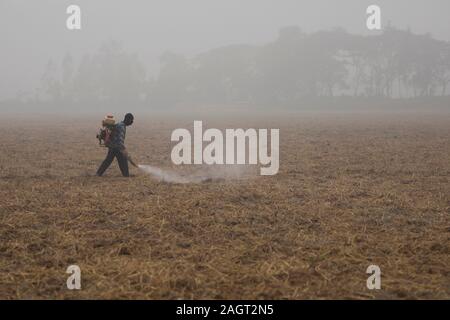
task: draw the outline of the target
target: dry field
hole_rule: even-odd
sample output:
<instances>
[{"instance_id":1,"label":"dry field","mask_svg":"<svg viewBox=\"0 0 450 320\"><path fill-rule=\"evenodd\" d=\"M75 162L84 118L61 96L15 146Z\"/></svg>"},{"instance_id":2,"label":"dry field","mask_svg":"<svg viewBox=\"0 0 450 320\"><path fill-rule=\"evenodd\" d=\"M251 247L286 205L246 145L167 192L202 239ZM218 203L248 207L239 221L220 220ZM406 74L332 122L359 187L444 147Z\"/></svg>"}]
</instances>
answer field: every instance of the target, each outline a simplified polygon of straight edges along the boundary
<instances>
[{"instance_id":1,"label":"dry field","mask_svg":"<svg viewBox=\"0 0 450 320\"><path fill-rule=\"evenodd\" d=\"M280 173L272 177L249 175L242 178L196 184L172 184L160 182L132 168L133 178L121 178L116 161L102 179L93 175L105 154L105 149L98 147L95 137L101 115L89 117L33 117L1 116L0 125L0 299L84 299L88 298L149 299L311 299L408 299L450 299L450 114L326 114L300 113L257 119L231 118L201 119L207 127L228 128L248 127L263 128L280 128ZM194 118L148 117L135 113L137 123L127 131L128 149L139 163L170 168L170 134L174 128L192 128ZM73 263L79 265L82 273L82 290L69 291L66 287L66 268ZM366 268L371 264L379 265L382 272L382 290L366 289Z\"/></svg>"}]
</instances>

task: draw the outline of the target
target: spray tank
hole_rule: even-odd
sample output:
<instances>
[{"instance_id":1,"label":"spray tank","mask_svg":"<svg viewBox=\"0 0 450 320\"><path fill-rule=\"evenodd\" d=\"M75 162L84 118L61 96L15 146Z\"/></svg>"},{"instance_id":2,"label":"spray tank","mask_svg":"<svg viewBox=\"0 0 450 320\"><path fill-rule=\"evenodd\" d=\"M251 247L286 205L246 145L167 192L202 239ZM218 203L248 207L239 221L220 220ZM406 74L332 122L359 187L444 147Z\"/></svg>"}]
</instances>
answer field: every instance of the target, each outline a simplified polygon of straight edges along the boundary
<instances>
[{"instance_id":1,"label":"spray tank","mask_svg":"<svg viewBox=\"0 0 450 320\"><path fill-rule=\"evenodd\" d=\"M109 143L116 124L116 122L113 115L107 115L102 121L102 126L99 130L99 131L96 137L97 137L100 146L102 146L106 147Z\"/></svg>"}]
</instances>

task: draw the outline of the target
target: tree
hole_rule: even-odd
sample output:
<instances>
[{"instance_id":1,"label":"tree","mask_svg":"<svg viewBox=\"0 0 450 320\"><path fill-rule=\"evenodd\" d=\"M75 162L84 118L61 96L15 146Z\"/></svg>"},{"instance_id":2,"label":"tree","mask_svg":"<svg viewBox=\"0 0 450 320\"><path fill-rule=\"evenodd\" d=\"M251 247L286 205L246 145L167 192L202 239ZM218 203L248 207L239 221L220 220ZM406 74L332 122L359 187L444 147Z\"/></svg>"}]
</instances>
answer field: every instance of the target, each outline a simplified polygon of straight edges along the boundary
<instances>
[{"instance_id":1,"label":"tree","mask_svg":"<svg viewBox=\"0 0 450 320\"><path fill-rule=\"evenodd\" d=\"M42 84L44 93L53 101L60 101L62 96L62 86L58 76L58 69L56 65L51 58L46 65L44 73L42 77Z\"/></svg>"}]
</instances>

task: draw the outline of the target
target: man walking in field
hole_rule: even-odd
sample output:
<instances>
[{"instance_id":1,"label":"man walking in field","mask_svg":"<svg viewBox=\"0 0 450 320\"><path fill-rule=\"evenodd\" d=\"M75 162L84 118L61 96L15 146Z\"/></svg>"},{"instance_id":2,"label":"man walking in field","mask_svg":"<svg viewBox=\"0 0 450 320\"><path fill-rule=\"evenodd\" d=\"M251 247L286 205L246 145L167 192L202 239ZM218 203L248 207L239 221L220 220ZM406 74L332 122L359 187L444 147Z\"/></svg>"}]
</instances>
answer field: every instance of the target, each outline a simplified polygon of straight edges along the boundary
<instances>
[{"instance_id":1,"label":"man walking in field","mask_svg":"<svg viewBox=\"0 0 450 320\"><path fill-rule=\"evenodd\" d=\"M134 120L134 116L130 113L127 113L125 116L123 121L115 125L110 141L107 144L108 149L108 153L105 159L98 169L97 172L97 176L102 176L106 170L111 164L116 157L121 171L121 172L124 177L129 177L128 161L136 166L129 156L124 144L125 140L126 132L126 127L132 125Z\"/></svg>"}]
</instances>

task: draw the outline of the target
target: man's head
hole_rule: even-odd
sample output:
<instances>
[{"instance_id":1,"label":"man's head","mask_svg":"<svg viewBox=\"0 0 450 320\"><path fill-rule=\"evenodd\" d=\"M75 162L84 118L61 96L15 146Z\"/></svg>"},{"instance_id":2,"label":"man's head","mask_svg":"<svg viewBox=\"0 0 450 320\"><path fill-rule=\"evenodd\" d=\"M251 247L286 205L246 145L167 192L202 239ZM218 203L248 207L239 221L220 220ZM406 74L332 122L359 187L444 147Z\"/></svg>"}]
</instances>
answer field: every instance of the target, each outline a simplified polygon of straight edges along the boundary
<instances>
[{"instance_id":1,"label":"man's head","mask_svg":"<svg viewBox=\"0 0 450 320\"><path fill-rule=\"evenodd\" d=\"M133 122L134 121L134 117L131 113L127 113L124 118L124 121L123 121L126 126L130 126Z\"/></svg>"}]
</instances>

